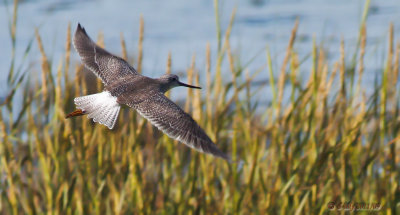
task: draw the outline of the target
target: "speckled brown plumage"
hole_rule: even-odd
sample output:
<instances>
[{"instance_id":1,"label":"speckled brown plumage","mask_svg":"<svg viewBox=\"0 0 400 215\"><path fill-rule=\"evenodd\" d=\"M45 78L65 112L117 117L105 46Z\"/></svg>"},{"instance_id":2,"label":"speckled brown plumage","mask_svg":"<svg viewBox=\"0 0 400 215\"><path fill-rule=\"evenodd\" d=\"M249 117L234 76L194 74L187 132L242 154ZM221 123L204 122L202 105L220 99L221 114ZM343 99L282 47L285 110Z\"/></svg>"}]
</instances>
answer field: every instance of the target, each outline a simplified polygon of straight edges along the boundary
<instances>
[{"instance_id":1,"label":"speckled brown plumage","mask_svg":"<svg viewBox=\"0 0 400 215\"><path fill-rule=\"evenodd\" d=\"M177 105L166 97L164 93L173 87L182 86L197 88L180 82L178 76L174 75L164 75L156 79L151 78L141 75L124 60L111 54L105 50L99 47L90 39L85 30L79 23L74 38L74 45L82 60L86 67L94 73L102 80L105 85L105 92L97 94L75 98L76 105L93 120L109 127L113 128L119 112L120 105L126 105L134 109L155 126L170 137L179 141L196 150L229 160L229 157L220 150L218 148L199 125L194 121L190 115L186 113Z\"/></svg>"}]
</instances>

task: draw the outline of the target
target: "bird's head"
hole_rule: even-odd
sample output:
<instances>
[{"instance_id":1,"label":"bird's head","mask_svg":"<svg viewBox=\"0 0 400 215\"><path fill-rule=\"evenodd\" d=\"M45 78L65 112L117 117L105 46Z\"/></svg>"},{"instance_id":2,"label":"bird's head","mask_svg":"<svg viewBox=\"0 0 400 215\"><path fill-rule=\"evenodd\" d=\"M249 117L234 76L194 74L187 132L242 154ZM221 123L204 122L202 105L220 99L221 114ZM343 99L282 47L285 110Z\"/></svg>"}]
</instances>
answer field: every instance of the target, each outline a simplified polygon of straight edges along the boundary
<instances>
[{"instance_id":1,"label":"bird's head","mask_svg":"<svg viewBox=\"0 0 400 215\"><path fill-rule=\"evenodd\" d=\"M201 87L189 85L181 82L180 83L179 78L177 75L171 74L165 74L158 79L161 80L162 86L162 90L165 92L172 88L176 87L181 86L192 88L201 89Z\"/></svg>"}]
</instances>

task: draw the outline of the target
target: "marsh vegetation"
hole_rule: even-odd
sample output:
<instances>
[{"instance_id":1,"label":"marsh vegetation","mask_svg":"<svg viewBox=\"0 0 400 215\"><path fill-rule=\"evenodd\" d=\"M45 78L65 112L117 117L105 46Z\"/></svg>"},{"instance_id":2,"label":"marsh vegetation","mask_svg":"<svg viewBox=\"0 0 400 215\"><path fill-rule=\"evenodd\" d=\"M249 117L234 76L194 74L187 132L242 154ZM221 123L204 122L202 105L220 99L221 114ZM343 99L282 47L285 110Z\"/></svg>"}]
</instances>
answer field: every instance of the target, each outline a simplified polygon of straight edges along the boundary
<instances>
[{"instance_id":1,"label":"marsh vegetation","mask_svg":"<svg viewBox=\"0 0 400 215\"><path fill-rule=\"evenodd\" d=\"M306 78L298 73L303 64L294 48L299 21L294 25L283 62L279 62L280 68L275 72L268 48L262 53L265 57L265 66L261 65L259 70L251 71L239 63L230 43L230 35L235 16L233 11L230 25L222 32L217 20L218 44L204 44L206 65L204 70L198 68L195 54L186 75L188 84L204 83L202 91L188 89L187 96L181 105L205 130L220 148L238 162L229 164L223 160L196 152L162 134L144 119L128 108L122 110L116 126L113 130L91 122L85 117L66 120L64 115L74 109L73 98L102 91L102 83L88 84L89 79L94 80L79 62L72 62L71 26L66 27L65 57L57 62L47 55L50 44L42 41L39 30L25 52L30 52L31 45L38 45L41 57L40 80L30 81L30 74L15 63L17 58L24 58L13 53L7 80L8 91L0 105L0 208L1 214L266 214L324 214L328 212L327 204L332 201L381 203L381 211L392 215L400 212L400 193L399 86L398 82L400 45L395 39L392 26L388 26L386 61L375 75L373 85L363 86L366 37L369 28L364 21L369 9L365 9L364 18L360 26L358 47L355 53L345 49L343 40L339 48L341 55L339 59L328 59L323 47L314 42L310 50L312 65ZM121 33L121 55L142 72L144 22L142 18L139 32L138 51L129 54ZM18 1L15 1L10 27L13 51L16 45ZM253 95L271 92L272 98L268 105L262 105L263 101L254 101ZM269 83L253 86L255 78L267 78ZM166 73L171 73L171 55L165 61ZM210 53L210 46L218 46L218 54L213 59ZM98 44L103 45L100 33Z\"/></svg>"}]
</instances>

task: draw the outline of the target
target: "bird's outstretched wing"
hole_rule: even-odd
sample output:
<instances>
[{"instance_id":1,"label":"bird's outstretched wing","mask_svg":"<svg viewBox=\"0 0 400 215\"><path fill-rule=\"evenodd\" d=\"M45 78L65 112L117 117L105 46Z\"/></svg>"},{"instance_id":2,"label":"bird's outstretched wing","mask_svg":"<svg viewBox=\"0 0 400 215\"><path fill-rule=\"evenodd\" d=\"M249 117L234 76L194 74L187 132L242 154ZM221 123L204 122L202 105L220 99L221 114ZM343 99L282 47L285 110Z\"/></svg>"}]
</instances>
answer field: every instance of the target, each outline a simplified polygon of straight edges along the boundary
<instances>
[{"instance_id":1,"label":"bird's outstretched wing","mask_svg":"<svg viewBox=\"0 0 400 215\"><path fill-rule=\"evenodd\" d=\"M108 85L115 81L117 81L127 76L134 75L139 75L133 67L132 67L123 59L113 55L108 52L95 44L88 35L83 27L79 23L74 36L73 41L74 46L86 67L94 73L102 80L105 85Z\"/></svg>"},{"instance_id":2,"label":"bird's outstretched wing","mask_svg":"<svg viewBox=\"0 0 400 215\"><path fill-rule=\"evenodd\" d=\"M177 105L161 93L156 93L137 104L129 104L127 105L137 110L142 116L148 120L155 126L170 137L179 141L194 149L204 153L209 153L224 159L230 161L230 158L217 147L198 124L194 121L190 115L186 113Z\"/></svg>"}]
</instances>

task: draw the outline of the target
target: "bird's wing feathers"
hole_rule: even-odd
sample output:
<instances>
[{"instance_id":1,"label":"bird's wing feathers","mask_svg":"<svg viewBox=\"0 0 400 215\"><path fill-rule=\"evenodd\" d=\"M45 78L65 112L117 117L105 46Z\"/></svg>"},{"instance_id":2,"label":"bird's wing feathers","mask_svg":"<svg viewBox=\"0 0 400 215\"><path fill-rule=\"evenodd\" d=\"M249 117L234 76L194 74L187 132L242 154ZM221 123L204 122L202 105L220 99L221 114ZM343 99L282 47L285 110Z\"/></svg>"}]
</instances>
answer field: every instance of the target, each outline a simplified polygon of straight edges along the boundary
<instances>
[{"instance_id":1,"label":"bird's wing feathers","mask_svg":"<svg viewBox=\"0 0 400 215\"><path fill-rule=\"evenodd\" d=\"M148 119L151 123L170 137L179 141L194 149L204 153L209 153L227 160L231 160L228 156L218 149L218 148L212 141L198 124L193 120L191 116L186 113L177 105L161 93L156 93L138 104L127 104L138 111L144 118Z\"/></svg>"},{"instance_id":2,"label":"bird's wing feathers","mask_svg":"<svg viewBox=\"0 0 400 215\"><path fill-rule=\"evenodd\" d=\"M73 39L74 46L81 58L86 67L94 73L107 85L124 77L130 75L139 75L134 68L129 65L126 61L118 57L111 54L105 50L95 44L87 34L84 28L83 29L79 23Z\"/></svg>"}]
</instances>

